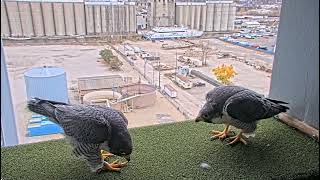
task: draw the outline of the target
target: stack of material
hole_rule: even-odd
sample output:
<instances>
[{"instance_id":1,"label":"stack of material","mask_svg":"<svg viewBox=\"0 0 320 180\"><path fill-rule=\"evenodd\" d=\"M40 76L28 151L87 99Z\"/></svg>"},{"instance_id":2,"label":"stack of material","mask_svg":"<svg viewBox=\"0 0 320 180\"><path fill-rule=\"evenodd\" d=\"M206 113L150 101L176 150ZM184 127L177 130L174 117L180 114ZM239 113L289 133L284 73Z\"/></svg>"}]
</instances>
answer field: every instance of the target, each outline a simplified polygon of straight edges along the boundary
<instances>
[{"instance_id":1,"label":"stack of material","mask_svg":"<svg viewBox=\"0 0 320 180\"><path fill-rule=\"evenodd\" d=\"M63 133L63 129L58 125L48 120L48 118L44 116L37 114L33 114L31 120L30 118L29 123L27 127L28 135L29 137L36 136L47 135L52 134Z\"/></svg>"}]
</instances>

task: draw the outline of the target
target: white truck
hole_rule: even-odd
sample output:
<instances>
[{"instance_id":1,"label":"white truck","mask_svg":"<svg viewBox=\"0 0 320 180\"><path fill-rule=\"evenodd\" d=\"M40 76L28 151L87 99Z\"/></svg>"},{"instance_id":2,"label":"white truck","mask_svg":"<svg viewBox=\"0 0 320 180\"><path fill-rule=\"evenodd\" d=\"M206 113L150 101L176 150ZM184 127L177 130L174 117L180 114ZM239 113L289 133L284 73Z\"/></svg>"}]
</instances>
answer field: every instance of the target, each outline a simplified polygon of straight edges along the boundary
<instances>
[{"instance_id":1,"label":"white truck","mask_svg":"<svg viewBox=\"0 0 320 180\"><path fill-rule=\"evenodd\" d=\"M167 84L165 85L164 86L164 91L169 97L173 98L177 97L177 92L171 85Z\"/></svg>"}]
</instances>

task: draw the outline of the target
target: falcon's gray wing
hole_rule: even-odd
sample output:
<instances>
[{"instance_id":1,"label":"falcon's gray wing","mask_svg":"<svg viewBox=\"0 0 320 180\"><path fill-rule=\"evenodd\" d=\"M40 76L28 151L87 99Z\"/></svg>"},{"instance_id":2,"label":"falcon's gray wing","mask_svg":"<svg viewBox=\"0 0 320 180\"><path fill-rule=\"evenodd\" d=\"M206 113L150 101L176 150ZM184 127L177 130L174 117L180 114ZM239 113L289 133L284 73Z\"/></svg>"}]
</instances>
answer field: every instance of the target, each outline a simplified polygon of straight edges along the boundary
<instances>
[{"instance_id":1,"label":"falcon's gray wing","mask_svg":"<svg viewBox=\"0 0 320 180\"><path fill-rule=\"evenodd\" d=\"M65 134L74 138L79 142L88 143L101 143L110 139L111 133L111 127L108 119L113 117L111 116L117 116L117 113L113 113L111 109L105 109L101 110L100 108L96 107L87 106L81 105L74 105L70 106L58 105L55 111L55 114L57 119L64 130Z\"/></svg>"},{"instance_id":2,"label":"falcon's gray wing","mask_svg":"<svg viewBox=\"0 0 320 180\"><path fill-rule=\"evenodd\" d=\"M250 90L247 90L237 93L229 98L226 102L224 106L224 111L228 113L228 115L232 117L233 118L246 123L250 123L261 119L265 119L273 116L279 113L280 113L280 108L279 110L277 106L281 106L280 105L274 104L268 100L256 93Z\"/></svg>"},{"instance_id":3,"label":"falcon's gray wing","mask_svg":"<svg viewBox=\"0 0 320 180\"><path fill-rule=\"evenodd\" d=\"M127 126L128 124L128 120L127 119L122 112L117 110L113 109L113 111L117 112L122 119L125 123ZM92 107L96 107L102 109L100 108L105 109L108 111L111 109L105 106L97 105L91 105Z\"/></svg>"}]
</instances>

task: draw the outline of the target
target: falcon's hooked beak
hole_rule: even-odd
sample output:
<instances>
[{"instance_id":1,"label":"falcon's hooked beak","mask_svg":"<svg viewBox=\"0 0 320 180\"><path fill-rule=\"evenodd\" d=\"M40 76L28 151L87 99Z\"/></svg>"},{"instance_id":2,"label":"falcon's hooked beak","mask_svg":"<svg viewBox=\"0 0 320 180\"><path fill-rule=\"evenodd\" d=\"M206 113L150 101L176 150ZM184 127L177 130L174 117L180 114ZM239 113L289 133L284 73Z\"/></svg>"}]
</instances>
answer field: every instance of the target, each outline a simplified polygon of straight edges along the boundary
<instances>
[{"instance_id":1,"label":"falcon's hooked beak","mask_svg":"<svg viewBox=\"0 0 320 180\"><path fill-rule=\"evenodd\" d=\"M204 120L201 116L197 116L199 117L196 117L195 122L197 122L204 121Z\"/></svg>"},{"instance_id":2,"label":"falcon's hooked beak","mask_svg":"<svg viewBox=\"0 0 320 180\"><path fill-rule=\"evenodd\" d=\"M123 156L129 163L130 160L130 155L126 155L124 156Z\"/></svg>"}]
</instances>

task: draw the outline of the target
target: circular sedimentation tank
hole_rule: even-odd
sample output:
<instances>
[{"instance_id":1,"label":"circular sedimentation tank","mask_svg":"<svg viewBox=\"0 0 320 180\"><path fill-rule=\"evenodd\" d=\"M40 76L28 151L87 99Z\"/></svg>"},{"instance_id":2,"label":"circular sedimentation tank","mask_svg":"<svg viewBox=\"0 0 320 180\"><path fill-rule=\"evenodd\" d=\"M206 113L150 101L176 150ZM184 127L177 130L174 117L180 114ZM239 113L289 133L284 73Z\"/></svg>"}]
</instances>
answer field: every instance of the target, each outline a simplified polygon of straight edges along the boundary
<instances>
[{"instance_id":1,"label":"circular sedimentation tank","mask_svg":"<svg viewBox=\"0 0 320 180\"><path fill-rule=\"evenodd\" d=\"M98 103L102 103L106 102L106 100L113 102L120 100L122 96L120 93L112 91L95 91L88 93L83 96L83 103L85 104Z\"/></svg>"},{"instance_id":2,"label":"circular sedimentation tank","mask_svg":"<svg viewBox=\"0 0 320 180\"><path fill-rule=\"evenodd\" d=\"M146 84L132 84L134 85L130 85L123 87L122 86L121 93L123 96L123 98L133 97L135 97L129 100L128 99L128 103L133 105L133 108L143 108L151 106L155 104L156 100L156 89L154 86Z\"/></svg>"}]
</instances>

